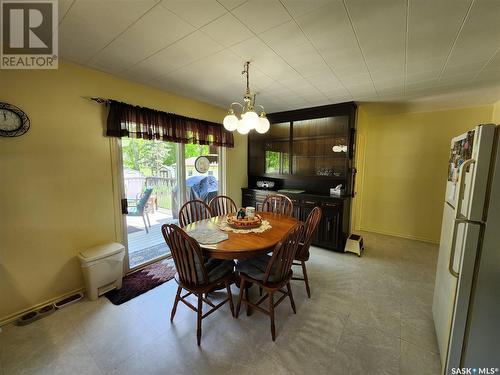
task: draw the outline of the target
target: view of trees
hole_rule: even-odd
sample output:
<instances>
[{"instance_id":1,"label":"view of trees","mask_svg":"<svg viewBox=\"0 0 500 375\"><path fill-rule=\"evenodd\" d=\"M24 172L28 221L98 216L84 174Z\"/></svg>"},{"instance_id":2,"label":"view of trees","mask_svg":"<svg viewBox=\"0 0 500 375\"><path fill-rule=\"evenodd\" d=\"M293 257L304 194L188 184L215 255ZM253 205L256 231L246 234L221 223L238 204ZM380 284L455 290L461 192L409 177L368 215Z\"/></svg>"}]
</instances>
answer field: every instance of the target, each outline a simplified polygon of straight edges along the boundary
<instances>
[{"instance_id":1,"label":"view of trees","mask_svg":"<svg viewBox=\"0 0 500 375\"><path fill-rule=\"evenodd\" d=\"M146 176L154 176L158 174L162 167L167 166L171 166L176 163L176 143L160 141L129 138L122 138L123 161L124 167L139 171ZM186 158L208 154L209 147L205 145L185 144L185 156Z\"/></svg>"}]
</instances>

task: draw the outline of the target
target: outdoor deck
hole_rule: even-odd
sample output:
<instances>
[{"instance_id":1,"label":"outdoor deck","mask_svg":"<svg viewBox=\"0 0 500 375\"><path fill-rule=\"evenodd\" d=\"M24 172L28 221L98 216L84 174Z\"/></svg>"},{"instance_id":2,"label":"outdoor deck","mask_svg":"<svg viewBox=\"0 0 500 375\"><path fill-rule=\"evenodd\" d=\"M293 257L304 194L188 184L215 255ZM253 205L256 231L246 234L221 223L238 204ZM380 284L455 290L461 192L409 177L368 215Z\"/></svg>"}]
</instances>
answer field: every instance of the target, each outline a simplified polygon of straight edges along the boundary
<instances>
[{"instance_id":1,"label":"outdoor deck","mask_svg":"<svg viewBox=\"0 0 500 375\"><path fill-rule=\"evenodd\" d=\"M168 223L177 222L177 220L172 218L172 214L170 210L160 208L159 210L148 214L150 219L151 227L147 229L150 233L146 233L142 217L127 216L127 221L128 243L130 269L168 253L169 251L161 232L161 225Z\"/></svg>"}]
</instances>

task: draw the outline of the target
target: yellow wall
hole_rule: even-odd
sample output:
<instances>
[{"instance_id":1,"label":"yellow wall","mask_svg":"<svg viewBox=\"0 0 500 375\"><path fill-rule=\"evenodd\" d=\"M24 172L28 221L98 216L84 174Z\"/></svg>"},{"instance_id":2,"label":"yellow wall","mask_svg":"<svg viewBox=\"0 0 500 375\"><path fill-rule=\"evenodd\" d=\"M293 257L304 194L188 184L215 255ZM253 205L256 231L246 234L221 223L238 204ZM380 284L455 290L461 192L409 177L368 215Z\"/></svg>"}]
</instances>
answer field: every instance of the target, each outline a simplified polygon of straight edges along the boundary
<instances>
[{"instance_id":1,"label":"yellow wall","mask_svg":"<svg viewBox=\"0 0 500 375\"><path fill-rule=\"evenodd\" d=\"M495 103L494 104L492 120L492 122L496 124L500 124L500 100Z\"/></svg>"},{"instance_id":2,"label":"yellow wall","mask_svg":"<svg viewBox=\"0 0 500 375\"><path fill-rule=\"evenodd\" d=\"M356 163L358 171L357 182L357 196L354 200L353 217L353 230L365 230L433 242L439 241L443 200L447 170L449 143L451 138L472 128L477 124L491 122L494 106L487 106L418 113L405 112L401 113L402 107L397 105L365 104L361 103L358 109Z\"/></svg>"},{"instance_id":3,"label":"yellow wall","mask_svg":"<svg viewBox=\"0 0 500 375\"><path fill-rule=\"evenodd\" d=\"M57 71L0 71L0 101L11 103L23 109L31 119L31 128L27 134L14 139L0 138L0 321L9 315L81 287L82 279L76 255L80 249L96 244L115 240L115 219L110 152L110 139L103 136L104 107L82 97L87 96L101 96L189 116L219 122L225 114L224 110L197 101L191 100L75 65L63 63ZM241 201L240 187L246 186L246 151L238 148L228 150L228 194ZM236 136L236 147L246 146L245 137Z\"/></svg>"}]
</instances>

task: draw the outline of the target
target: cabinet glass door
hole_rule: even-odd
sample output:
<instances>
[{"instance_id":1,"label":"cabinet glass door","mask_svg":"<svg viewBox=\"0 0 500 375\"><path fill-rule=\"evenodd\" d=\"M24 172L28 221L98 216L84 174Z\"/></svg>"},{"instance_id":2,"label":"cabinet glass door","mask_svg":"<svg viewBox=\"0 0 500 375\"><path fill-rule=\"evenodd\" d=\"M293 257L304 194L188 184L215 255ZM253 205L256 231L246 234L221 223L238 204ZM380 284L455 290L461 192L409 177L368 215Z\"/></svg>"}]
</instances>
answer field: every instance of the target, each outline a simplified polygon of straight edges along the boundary
<instances>
[{"instance_id":1,"label":"cabinet glass door","mask_svg":"<svg viewBox=\"0 0 500 375\"><path fill-rule=\"evenodd\" d=\"M348 116L331 117L293 122L293 157L292 166L294 174L304 176L319 176L338 177L340 180L346 178L348 167L348 141L347 136L349 128L348 121Z\"/></svg>"},{"instance_id":2,"label":"cabinet glass door","mask_svg":"<svg viewBox=\"0 0 500 375\"><path fill-rule=\"evenodd\" d=\"M290 123L279 123L272 125L268 133L264 144L265 168L265 174L290 174Z\"/></svg>"}]
</instances>

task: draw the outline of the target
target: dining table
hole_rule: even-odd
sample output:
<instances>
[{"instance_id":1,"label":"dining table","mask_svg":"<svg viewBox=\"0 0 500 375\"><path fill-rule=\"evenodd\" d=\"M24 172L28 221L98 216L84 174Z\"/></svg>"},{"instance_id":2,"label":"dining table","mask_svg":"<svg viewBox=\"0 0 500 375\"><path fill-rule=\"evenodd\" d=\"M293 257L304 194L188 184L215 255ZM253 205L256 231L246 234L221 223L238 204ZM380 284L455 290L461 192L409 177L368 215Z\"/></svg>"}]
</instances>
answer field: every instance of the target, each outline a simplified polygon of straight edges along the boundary
<instances>
[{"instance_id":1,"label":"dining table","mask_svg":"<svg viewBox=\"0 0 500 375\"><path fill-rule=\"evenodd\" d=\"M269 212L256 212L262 219L268 221L271 227L265 231L260 233L251 232L247 233L237 233L230 231L223 231L229 236L226 240L213 244L206 244L200 243L200 246L207 256L218 259L235 259L239 260L253 258L267 253L272 250L275 246L292 227L299 222L296 218L286 215ZM188 233L195 231L221 231L220 226L226 216L222 215L194 222L183 228Z\"/></svg>"}]
</instances>

